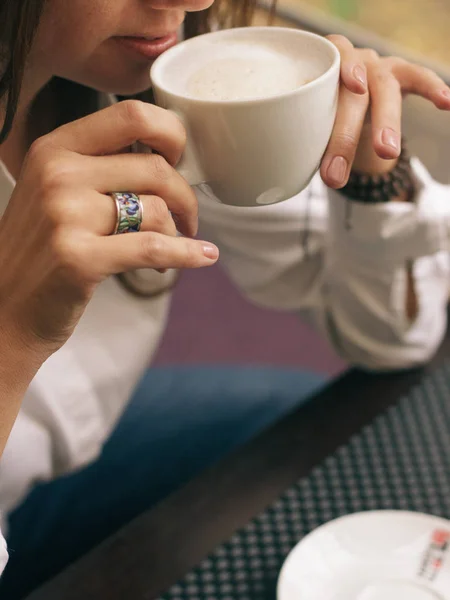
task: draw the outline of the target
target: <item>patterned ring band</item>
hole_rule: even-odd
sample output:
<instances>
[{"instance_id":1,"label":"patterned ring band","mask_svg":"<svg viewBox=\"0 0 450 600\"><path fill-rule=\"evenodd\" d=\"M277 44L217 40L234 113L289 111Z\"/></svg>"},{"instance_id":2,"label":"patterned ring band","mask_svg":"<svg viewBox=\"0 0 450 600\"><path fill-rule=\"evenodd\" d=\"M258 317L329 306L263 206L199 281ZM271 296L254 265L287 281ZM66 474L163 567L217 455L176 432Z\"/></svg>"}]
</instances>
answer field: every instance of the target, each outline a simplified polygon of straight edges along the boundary
<instances>
[{"instance_id":1,"label":"patterned ring band","mask_svg":"<svg viewBox=\"0 0 450 600\"><path fill-rule=\"evenodd\" d=\"M115 192L110 194L115 203L117 211L117 219L115 228L112 235L136 232L140 231L143 220L143 206L141 200L138 195L130 192Z\"/></svg>"}]
</instances>

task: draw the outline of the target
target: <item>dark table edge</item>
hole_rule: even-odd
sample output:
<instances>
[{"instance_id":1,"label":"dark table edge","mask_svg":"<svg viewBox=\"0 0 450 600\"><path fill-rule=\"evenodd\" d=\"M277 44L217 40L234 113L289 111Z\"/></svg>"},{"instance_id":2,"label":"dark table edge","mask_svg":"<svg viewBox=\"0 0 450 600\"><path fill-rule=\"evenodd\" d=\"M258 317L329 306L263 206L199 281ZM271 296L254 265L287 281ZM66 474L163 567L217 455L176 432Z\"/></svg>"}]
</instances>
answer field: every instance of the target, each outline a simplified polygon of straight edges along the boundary
<instances>
[{"instance_id":1,"label":"dark table edge","mask_svg":"<svg viewBox=\"0 0 450 600\"><path fill-rule=\"evenodd\" d=\"M304 476L378 415L394 404L429 373L442 364L450 354L450 335L447 335L437 355L426 367L405 372L376 375L352 370L328 386L310 401L229 458L201 475L153 509L143 514L29 596L28 600L151 600L161 595L236 531L242 527L274 501L291 485Z\"/></svg>"}]
</instances>

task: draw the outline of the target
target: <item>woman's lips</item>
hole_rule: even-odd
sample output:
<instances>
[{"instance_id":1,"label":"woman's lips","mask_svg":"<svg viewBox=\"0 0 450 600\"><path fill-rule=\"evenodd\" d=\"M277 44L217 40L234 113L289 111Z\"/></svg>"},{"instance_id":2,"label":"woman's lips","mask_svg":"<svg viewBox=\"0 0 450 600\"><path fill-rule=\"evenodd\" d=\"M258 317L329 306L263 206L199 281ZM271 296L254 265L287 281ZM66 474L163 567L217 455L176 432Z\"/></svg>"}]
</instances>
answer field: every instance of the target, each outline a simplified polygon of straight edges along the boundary
<instances>
[{"instance_id":1,"label":"woman's lips","mask_svg":"<svg viewBox=\"0 0 450 600\"><path fill-rule=\"evenodd\" d=\"M116 39L122 46L147 59L154 60L167 50L176 45L178 38L177 33L172 33L160 38L152 39L141 37L117 37Z\"/></svg>"}]
</instances>

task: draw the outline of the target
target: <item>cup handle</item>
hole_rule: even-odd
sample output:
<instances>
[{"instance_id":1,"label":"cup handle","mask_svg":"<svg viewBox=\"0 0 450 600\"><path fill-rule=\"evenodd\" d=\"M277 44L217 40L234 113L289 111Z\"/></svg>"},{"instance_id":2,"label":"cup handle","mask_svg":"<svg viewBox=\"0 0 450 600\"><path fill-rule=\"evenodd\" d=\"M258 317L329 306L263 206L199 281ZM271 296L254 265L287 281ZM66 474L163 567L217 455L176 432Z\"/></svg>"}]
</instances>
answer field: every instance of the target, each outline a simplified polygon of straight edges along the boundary
<instances>
[{"instance_id":1,"label":"cup handle","mask_svg":"<svg viewBox=\"0 0 450 600\"><path fill-rule=\"evenodd\" d=\"M192 142L192 136L189 130L189 128L183 116L180 112L174 110L170 110L182 123L186 130L187 134L187 140L184 152L176 168L177 172L188 182L190 186L196 186L206 182L207 180L199 164L196 151L193 143Z\"/></svg>"}]
</instances>

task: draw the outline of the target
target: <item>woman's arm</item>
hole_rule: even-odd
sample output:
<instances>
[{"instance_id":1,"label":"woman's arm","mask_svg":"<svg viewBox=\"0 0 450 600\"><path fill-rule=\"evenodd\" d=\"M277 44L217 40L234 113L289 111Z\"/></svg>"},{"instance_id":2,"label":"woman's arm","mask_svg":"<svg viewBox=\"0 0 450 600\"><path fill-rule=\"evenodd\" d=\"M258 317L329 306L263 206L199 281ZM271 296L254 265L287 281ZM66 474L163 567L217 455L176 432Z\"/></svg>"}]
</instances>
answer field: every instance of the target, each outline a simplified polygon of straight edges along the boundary
<instances>
[{"instance_id":1,"label":"woman's arm","mask_svg":"<svg viewBox=\"0 0 450 600\"><path fill-rule=\"evenodd\" d=\"M8 326L0 326L0 454L0 458L18 413L27 388L38 370L47 357L38 347L32 348L21 342L18 333L12 332Z\"/></svg>"},{"instance_id":2,"label":"woman's arm","mask_svg":"<svg viewBox=\"0 0 450 600\"><path fill-rule=\"evenodd\" d=\"M7 326L0 326L0 459L4 450L10 433L19 412L24 395L29 385L45 358L44 353L40 352L38 347L32 349L21 343L17 333L10 332ZM8 561L8 553L6 543L0 531L0 577Z\"/></svg>"},{"instance_id":3,"label":"woman's arm","mask_svg":"<svg viewBox=\"0 0 450 600\"><path fill-rule=\"evenodd\" d=\"M5 511L17 503L35 481L50 476L61 463L78 466L91 458L104 440L106 418L91 419L101 411L93 399L80 396L73 403L74 387L80 389L80 376L89 379L80 366L70 364L70 349L63 348L100 284L112 274L142 268L158 269L209 266L217 260L217 250L206 242L190 239L197 231L197 201L191 189L174 168L184 148L185 131L177 119L164 110L135 101L127 101L63 126L35 142L27 155L21 173L0 224L0 451L4 455L0 467L0 505ZM113 235L118 211L109 193L117 188L141 193L144 213L140 231L131 235ZM143 154L116 153L140 140L161 152L157 157ZM21 445L37 450L30 459L19 464L11 459ZM46 385L45 371L55 367L56 385ZM26 410L20 412L8 445L7 441L23 399ZM188 237L180 238L172 215L179 212L178 227ZM0 567L4 558L0 543ZM69 391L58 396L61 387ZM39 376L32 381L39 368Z\"/></svg>"},{"instance_id":4,"label":"woman's arm","mask_svg":"<svg viewBox=\"0 0 450 600\"><path fill-rule=\"evenodd\" d=\"M381 58L372 50L356 50L343 36L330 36L330 40L338 47L342 60L340 97L335 127L321 166L321 175L329 192L318 176L309 189L290 201L272 207L244 210L225 208L206 199L206 190L200 191L201 218L205 232L220 245L224 264L239 287L254 302L279 309L307 312L339 353L353 364L376 369L393 369L412 366L427 361L436 349L445 331L449 268L448 243L450 212L447 188L432 181L419 163L415 163L406 193L400 189L382 203L366 204L347 198L345 188L352 169L370 176L393 172L400 156L402 96L407 92L425 97L442 110L450 110L450 90L435 73L396 57ZM343 188L343 193L334 191Z\"/></svg>"},{"instance_id":5,"label":"woman's arm","mask_svg":"<svg viewBox=\"0 0 450 600\"><path fill-rule=\"evenodd\" d=\"M259 305L298 313L312 321L341 356L351 363L372 369L393 369L410 367L427 361L437 348L446 328L446 308L450 270L448 248L450 217L449 188L433 181L419 162L414 160L413 167L417 190L413 203L392 202L372 206L354 203L351 208L352 227L347 227L348 200L339 192L329 191L317 176L310 188L291 200L269 207L242 209L222 205L209 199L205 188L198 191L202 234L215 241L221 249L222 263L235 283L250 300ZM409 260L414 260L415 292L417 296L417 313L412 320L408 314L407 298L408 282L406 265Z\"/></svg>"},{"instance_id":6,"label":"woman's arm","mask_svg":"<svg viewBox=\"0 0 450 600\"><path fill-rule=\"evenodd\" d=\"M197 231L197 201L191 189L174 168L184 148L185 133L180 122L166 111L137 101L129 101L115 105L59 128L36 141L30 149L6 210L0 221L0 454L3 449L23 396L36 371L48 357L63 346L73 331L100 283L114 273L148 267L157 269L209 266L217 260L217 250L208 243L190 239ZM143 185L146 193L141 195L144 213L139 233L131 235L112 235L117 217L117 208L108 192L117 189L129 189L141 194ZM157 157L144 154L115 153L141 139L162 153ZM172 215L180 212L178 227L187 237L179 238Z\"/></svg>"},{"instance_id":7,"label":"woman's arm","mask_svg":"<svg viewBox=\"0 0 450 600\"><path fill-rule=\"evenodd\" d=\"M332 313L335 347L352 363L376 369L397 368L414 366L428 361L437 349L445 332L447 322L446 311L450 270L449 241L450 212L449 205L449 187L435 183L418 160L412 161L416 192L410 202L392 201L386 204L369 205L353 203L340 193L328 189L329 209L330 257L327 279L332 307L327 309L326 316ZM327 324L322 322L320 325L323 331ZM350 228L347 221L350 209Z\"/></svg>"}]
</instances>

